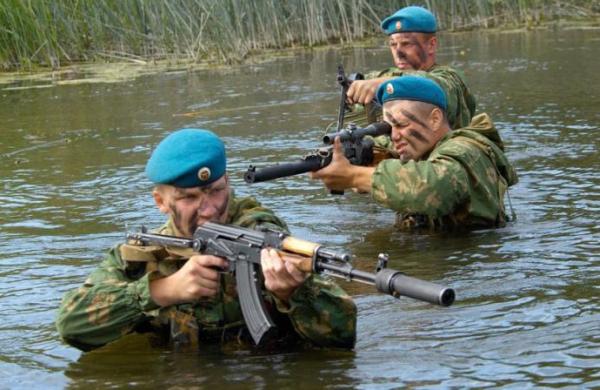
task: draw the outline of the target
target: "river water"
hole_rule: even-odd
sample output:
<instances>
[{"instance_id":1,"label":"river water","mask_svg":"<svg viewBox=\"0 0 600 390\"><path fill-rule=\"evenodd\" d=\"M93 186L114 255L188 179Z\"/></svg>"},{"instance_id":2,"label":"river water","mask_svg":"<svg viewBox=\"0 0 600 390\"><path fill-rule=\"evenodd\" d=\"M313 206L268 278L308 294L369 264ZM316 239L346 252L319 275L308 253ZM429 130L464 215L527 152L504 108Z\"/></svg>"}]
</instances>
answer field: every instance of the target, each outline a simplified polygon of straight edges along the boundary
<instances>
[{"instance_id":1,"label":"river water","mask_svg":"<svg viewBox=\"0 0 600 390\"><path fill-rule=\"evenodd\" d=\"M600 175L598 129L600 121L600 29L579 29L524 32L442 35L439 62L462 68L479 102L479 111L490 112L507 145L508 155L518 170L520 181L509 193L518 219L504 228L458 234L404 233L393 230L394 215L360 195L331 196L307 175L247 186L241 178L248 165L291 161L318 145L324 126L335 119L338 99L335 77L337 63L343 63L348 71L374 70L389 65L389 55L384 46L318 50L287 56L271 62L224 70L166 73L119 83L97 83L36 88L20 83L0 86L0 253L0 388L97 388L135 386L142 388L297 388L463 388L600 387ZM87 355L60 342L53 322L62 294L80 285L109 247L123 239L126 229L159 225L163 218L153 206L143 168L151 149L171 130L183 127L209 128L221 135L227 144L230 174L238 195L254 195L286 219L294 235L353 253L358 266L371 272L378 252L390 253L390 266L417 277L454 287L458 298L452 307L442 308L404 298L397 300L364 287L347 286L358 304L358 340L354 351L308 351L269 355L213 351L197 354L152 347L143 336L132 336Z\"/></svg>"}]
</instances>

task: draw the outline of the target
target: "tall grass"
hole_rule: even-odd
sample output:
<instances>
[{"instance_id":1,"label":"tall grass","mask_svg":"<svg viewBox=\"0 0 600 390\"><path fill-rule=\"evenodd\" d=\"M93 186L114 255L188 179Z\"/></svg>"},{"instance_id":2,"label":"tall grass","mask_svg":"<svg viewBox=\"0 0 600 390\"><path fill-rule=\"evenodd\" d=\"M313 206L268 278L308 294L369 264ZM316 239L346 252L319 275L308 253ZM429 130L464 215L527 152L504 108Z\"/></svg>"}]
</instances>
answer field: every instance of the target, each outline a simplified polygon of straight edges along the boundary
<instances>
[{"instance_id":1,"label":"tall grass","mask_svg":"<svg viewBox=\"0 0 600 390\"><path fill-rule=\"evenodd\" d=\"M187 61L228 63L241 61L254 51L262 49L317 45L330 42L348 42L379 33L379 20L407 4L424 5L437 15L441 28L449 30L507 25L519 25L565 17L598 17L600 10L597 0L562 1L558 0L432 0L419 1L369 0L87 0L0 0L0 69L28 69L39 65L57 68L67 63L82 61L119 59L140 62L168 58Z\"/></svg>"}]
</instances>

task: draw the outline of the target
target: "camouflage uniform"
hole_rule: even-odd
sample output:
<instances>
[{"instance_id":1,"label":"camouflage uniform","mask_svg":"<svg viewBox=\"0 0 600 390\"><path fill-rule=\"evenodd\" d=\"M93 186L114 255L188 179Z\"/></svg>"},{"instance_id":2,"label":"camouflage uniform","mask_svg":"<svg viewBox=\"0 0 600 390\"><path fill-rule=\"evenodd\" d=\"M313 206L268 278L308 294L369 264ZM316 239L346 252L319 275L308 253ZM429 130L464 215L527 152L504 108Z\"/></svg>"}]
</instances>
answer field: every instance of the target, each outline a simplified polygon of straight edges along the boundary
<instances>
[{"instance_id":1,"label":"camouflage uniform","mask_svg":"<svg viewBox=\"0 0 600 390\"><path fill-rule=\"evenodd\" d=\"M446 94L447 102L448 106L447 111L448 120L452 129L456 129L468 126L476 110L476 101L463 80L464 77L456 70L448 66L434 65L429 71L402 71L395 67L392 67L379 72L371 72L365 75L365 79L370 79L382 77L396 77L406 75L417 75L426 77L438 83L442 88ZM360 127L382 120L382 112L380 106L370 103L366 107L358 104L354 105L351 112L345 115L345 123L354 122Z\"/></svg>"},{"instance_id":2,"label":"camouflage uniform","mask_svg":"<svg viewBox=\"0 0 600 390\"><path fill-rule=\"evenodd\" d=\"M446 227L478 227L501 226L507 221L504 206L504 197L507 187L517 183L517 175L503 153L503 145L499 135L486 113L475 116L469 127L449 132L438 143L429 155L418 161L411 160L404 163L399 160L391 159L385 160L377 165L372 181L372 194L376 201L398 212L398 226L402 228L425 227L435 228Z\"/></svg>"},{"instance_id":3,"label":"camouflage uniform","mask_svg":"<svg viewBox=\"0 0 600 390\"><path fill-rule=\"evenodd\" d=\"M83 286L66 294L59 310L57 321L58 331L66 342L83 350L89 350L106 344L134 331L150 331L169 336L176 343L190 343L195 344L229 342L250 345L250 339L241 311L234 277L226 273L221 276L221 291L216 297L203 299L198 302L160 308L150 297L149 284L152 280L171 274L178 270L191 254L162 247L137 247L126 243L113 248L99 267L88 277ZM280 301L268 291L263 290L265 301L274 321L278 326L278 335L272 344L287 345L309 341L312 345L352 348L355 342L356 308L351 298L337 285L318 276L312 275L294 293L287 304ZM228 223L251 228L258 226L287 230L285 223L252 198L235 199L233 193L230 198ZM178 235L173 223L170 219L157 233L163 234Z\"/></svg>"}]
</instances>

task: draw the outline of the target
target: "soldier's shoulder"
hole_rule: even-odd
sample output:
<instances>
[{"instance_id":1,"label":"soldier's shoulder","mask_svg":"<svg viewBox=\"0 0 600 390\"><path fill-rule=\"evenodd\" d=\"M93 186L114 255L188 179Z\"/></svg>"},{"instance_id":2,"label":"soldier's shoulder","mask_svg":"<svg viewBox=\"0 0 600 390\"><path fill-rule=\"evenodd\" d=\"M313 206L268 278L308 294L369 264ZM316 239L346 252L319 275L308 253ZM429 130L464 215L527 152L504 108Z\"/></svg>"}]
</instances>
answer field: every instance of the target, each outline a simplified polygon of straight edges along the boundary
<instances>
[{"instance_id":1,"label":"soldier's shoulder","mask_svg":"<svg viewBox=\"0 0 600 390\"><path fill-rule=\"evenodd\" d=\"M474 131L463 129L451 131L438 145L434 150L434 154L432 156L442 155L460 160L477 158L486 148L490 147L490 141Z\"/></svg>"},{"instance_id":2,"label":"soldier's shoulder","mask_svg":"<svg viewBox=\"0 0 600 390\"><path fill-rule=\"evenodd\" d=\"M454 74L458 75L462 77L463 76L463 72L459 69L449 65L437 65L437 64L428 72L432 74L441 73L450 74Z\"/></svg>"},{"instance_id":3,"label":"soldier's shoulder","mask_svg":"<svg viewBox=\"0 0 600 390\"><path fill-rule=\"evenodd\" d=\"M266 225L269 227L277 227L284 230L288 230L287 224L270 209L265 207L254 197L244 197L242 198L236 198L230 203L229 216L229 222L236 225L253 228L259 225L261 226Z\"/></svg>"},{"instance_id":4,"label":"soldier's shoulder","mask_svg":"<svg viewBox=\"0 0 600 390\"><path fill-rule=\"evenodd\" d=\"M459 85L466 89L466 85L464 73L460 70L456 68L450 66L444 65L437 65L426 74L430 77L435 78L439 82L452 82L453 85Z\"/></svg>"}]
</instances>

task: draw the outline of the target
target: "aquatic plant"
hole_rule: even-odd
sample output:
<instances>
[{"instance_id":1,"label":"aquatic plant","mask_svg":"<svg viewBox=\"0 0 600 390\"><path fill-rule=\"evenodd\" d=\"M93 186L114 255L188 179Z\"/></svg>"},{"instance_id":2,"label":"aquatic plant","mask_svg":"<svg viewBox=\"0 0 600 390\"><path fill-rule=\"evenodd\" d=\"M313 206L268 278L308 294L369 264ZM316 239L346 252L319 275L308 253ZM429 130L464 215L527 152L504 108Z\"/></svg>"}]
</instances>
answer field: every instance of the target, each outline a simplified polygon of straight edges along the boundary
<instances>
[{"instance_id":1,"label":"aquatic plant","mask_svg":"<svg viewBox=\"0 0 600 390\"><path fill-rule=\"evenodd\" d=\"M380 19L408 3L426 6L437 15L441 28L451 30L499 26L532 26L548 20L570 17L598 17L600 10L596 0L561 1L557 0L438 0L413 1L367 0L151 0L0 0L0 69L30 69L37 66L58 68L67 63L86 61L128 61L142 63L166 58L178 61L233 63L242 61L249 55L262 49L319 45L331 42L351 42L377 33Z\"/></svg>"}]
</instances>

